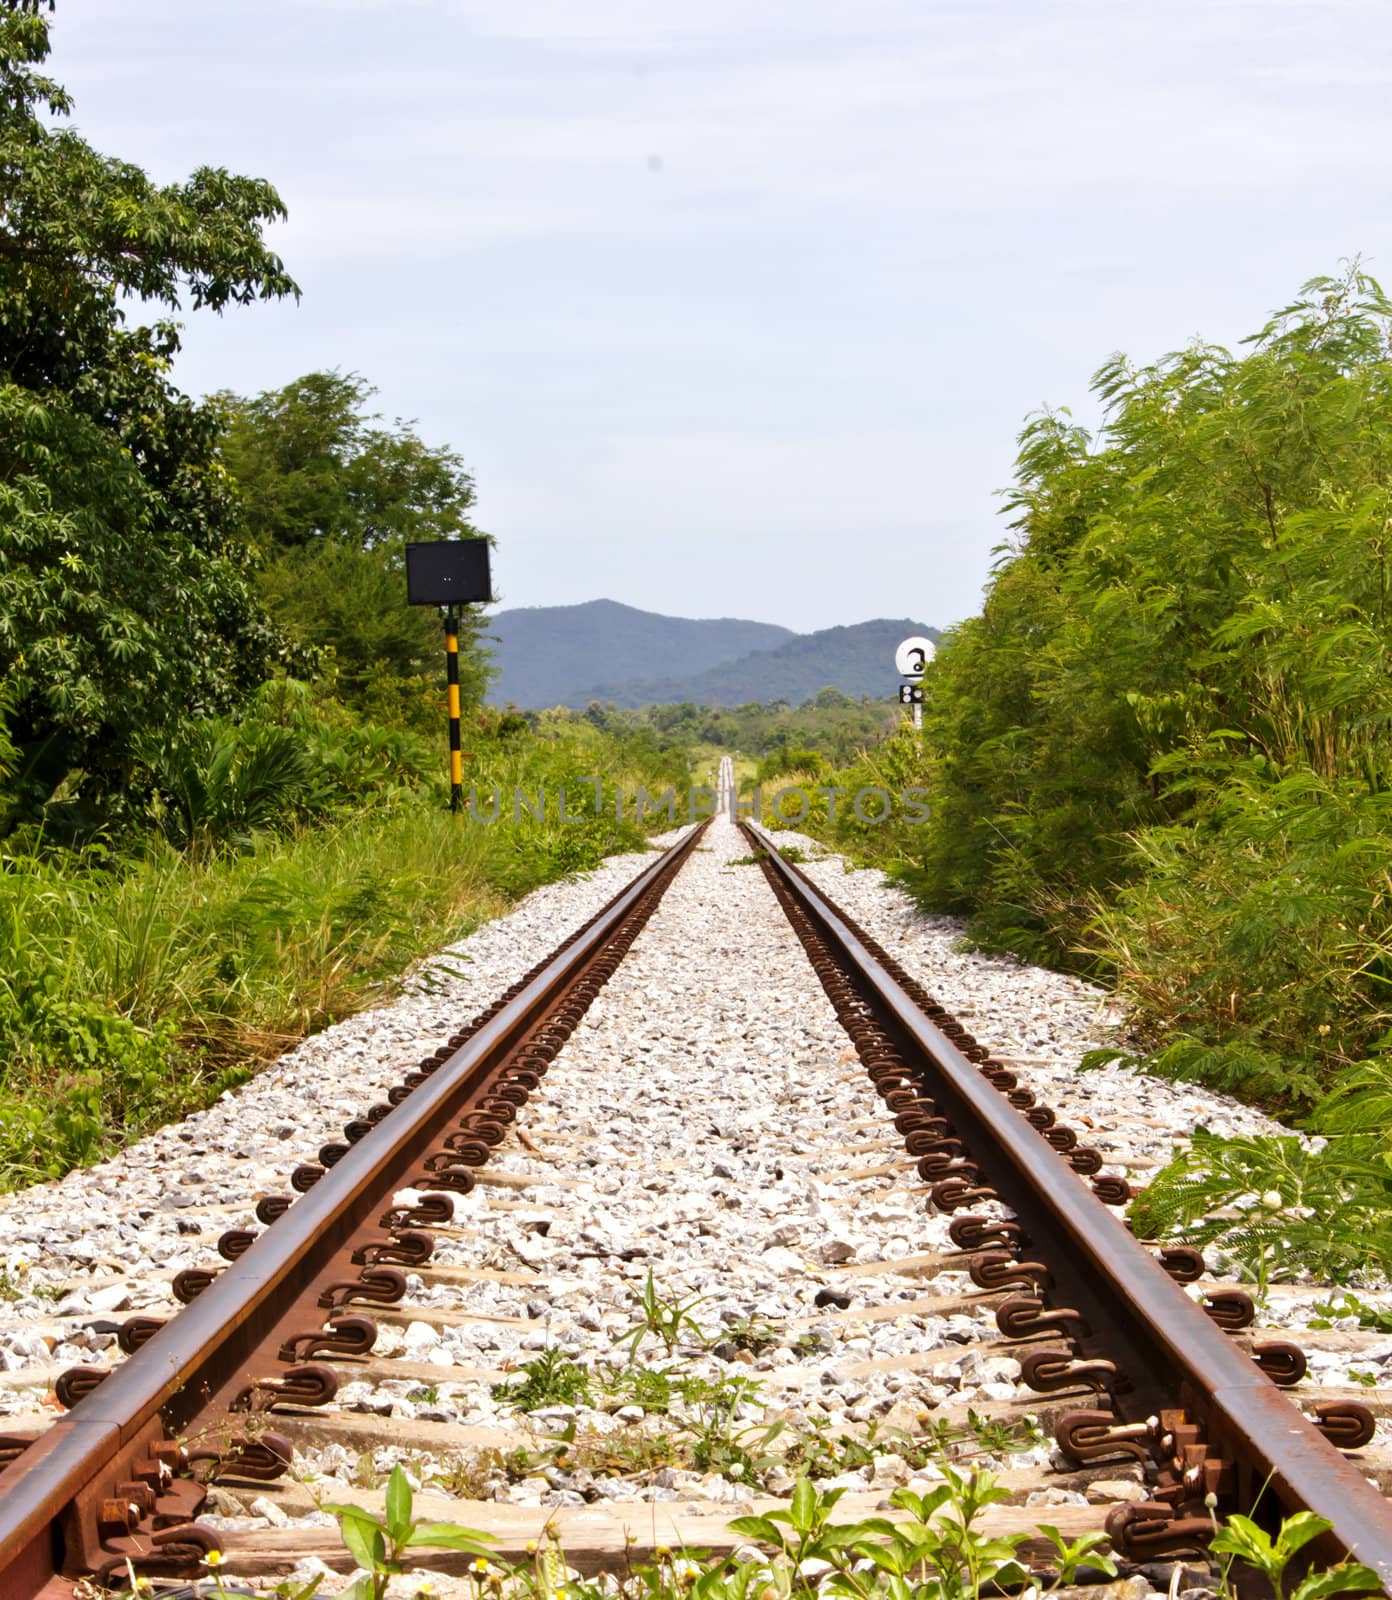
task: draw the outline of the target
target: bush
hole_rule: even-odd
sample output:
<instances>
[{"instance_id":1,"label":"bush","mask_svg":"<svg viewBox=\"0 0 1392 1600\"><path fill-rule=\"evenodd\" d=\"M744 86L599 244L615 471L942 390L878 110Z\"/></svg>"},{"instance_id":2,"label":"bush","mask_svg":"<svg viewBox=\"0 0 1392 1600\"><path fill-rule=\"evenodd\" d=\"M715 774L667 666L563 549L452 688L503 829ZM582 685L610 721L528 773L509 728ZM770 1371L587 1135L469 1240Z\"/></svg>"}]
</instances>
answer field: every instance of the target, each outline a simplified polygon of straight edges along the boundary
<instances>
[{"instance_id":1,"label":"bush","mask_svg":"<svg viewBox=\"0 0 1392 1600\"><path fill-rule=\"evenodd\" d=\"M930 907L968 914L976 941L1117 982L1156 1045L1156 1064L1285 1106L1305 1104L1379 1044L1389 1025L1392 748L1392 547L1386 538L1392 506L1392 303L1356 267L1339 280L1316 279L1237 354L1201 343L1141 368L1114 356L1093 381L1107 419L1095 441L1061 412L1035 417L1022 433L1010 544L997 568L981 615L947 633L926 676L923 764L934 812L916 839L903 838L905 877Z\"/></svg>"},{"instance_id":2,"label":"bush","mask_svg":"<svg viewBox=\"0 0 1392 1600\"><path fill-rule=\"evenodd\" d=\"M537 885L593 866L614 850L642 850L647 838L630 814L615 819L616 792L658 788L677 772L673 757L648 766L586 724L556 718L533 734L477 738L473 764L481 788L547 790L551 803L544 823L505 812L492 827L448 815L441 779L422 780L424 750L411 736L313 718L297 688L284 685L263 695L253 722L196 724L179 750L151 753L169 793L184 793L186 805L151 839L130 823L112 846L54 850L38 835L8 841L0 858L0 1187L57 1175L213 1098L305 1035L382 998L413 960L463 935ZM561 783L575 789L590 772L603 776L603 810L569 826L558 823L554 801ZM304 760L277 765L256 753L287 748L287 736Z\"/></svg>"}]
</instances>

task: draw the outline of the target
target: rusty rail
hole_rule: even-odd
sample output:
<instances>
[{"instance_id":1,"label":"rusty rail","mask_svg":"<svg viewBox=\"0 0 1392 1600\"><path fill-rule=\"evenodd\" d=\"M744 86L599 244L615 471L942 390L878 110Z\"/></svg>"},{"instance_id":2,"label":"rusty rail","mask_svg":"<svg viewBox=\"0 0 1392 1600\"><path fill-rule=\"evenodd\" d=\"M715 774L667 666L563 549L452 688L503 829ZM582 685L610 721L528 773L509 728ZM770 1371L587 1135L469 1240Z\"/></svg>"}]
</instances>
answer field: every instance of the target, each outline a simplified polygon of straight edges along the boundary
<instances>
[{"instance_id":1,"label":"rusty rail","mask_svg":"<svg viewBox=\"0 0 1392 1600\"><path fill-rule=\"evenodd\" d=\"M185 1286L192 1303L162 1325L139 1317L126 1327L139 1347L110 1372L78 1374L66 1387L73 1409L33 1441L0 1474L0 1591L7 1600L43 1600L69 1592L58 1579L123 1571L127 1556L146 1574L186 1575L218 1540L194 1520L204 1498L203 1487L184 1475L192 1459L222 1457L250 1479L277 1477L289 1460L289 1444L244 1423L277 1404L312 1405L333 1397L336 1375L311 1359L315 1354L366 1353L377 1331L369 1317L335 1315L349 1304L390 1304L405 1293L405 1279L390 1263L424 1261L434 1242L411 1227L449 1220L449 1189L467 1192L479 1164L613 969L704 830L703 823L661 856L581 929L390 1096L392 1104L346 1130L355 1142L321 1150L322 1166L301 1166L291 1180L303 1196L261 1202L264 1233L223 1235L230 1263L218 1273L200 1272ZM393 1207L391 1197L406 1187L426 1192L417 1207ZM426 1153L458 1122L435 1157Z\"/></svg>"},{"instance_id":2,"label":"rusty rail","mask_svg":"<svg viewBox=\"0 0 1392 1600\"><path fill-rule=\"evenodd\" d=\"M1081 1155L1025 1090L935 1004L877 944L755 829L741 824L890 1107L902 1132L931 1130L917 1142L940 1162L933 1197L944 1210L990 1198L1008 1205L1018 1222L1003 1228L988 1217L954 1219L954 1238L965 1247L985 1245L976 1281L1031 1290L997 1321L1008 1338L1068 1334L1061 1349L1024 1346L1023 1377L1040 1391L1093 1388L1104 1398L1060 1422L1058 1443L1078 1461L1125 1453L1161 1463L1159 1498L1119 1508L1108 1521L1114 1541L1137 1560L1202 1545L1212 1523L1211 1505L1257 1515L1308 1510L1328 1519L1333 1529L1315 1548L1329 1562L1351 1556L1375 1570L1392 1594L1392 1507L1335 1445L1340 1425L1309 1421L1211 1314L1185 1295L1180 1283L1194 1278L1180 1249L1169 1269L1127 1230L1083 1180L1099 1163L1066 1158ZM1290 1364L1292 1346L1273 1346L1267 1363L1280 1375ZM1097 1185L1114 1204L1130 1194L1116 1179ZM1024 1243L1039 1262L1018 1260Z\"/></svg>"}]
</instances>

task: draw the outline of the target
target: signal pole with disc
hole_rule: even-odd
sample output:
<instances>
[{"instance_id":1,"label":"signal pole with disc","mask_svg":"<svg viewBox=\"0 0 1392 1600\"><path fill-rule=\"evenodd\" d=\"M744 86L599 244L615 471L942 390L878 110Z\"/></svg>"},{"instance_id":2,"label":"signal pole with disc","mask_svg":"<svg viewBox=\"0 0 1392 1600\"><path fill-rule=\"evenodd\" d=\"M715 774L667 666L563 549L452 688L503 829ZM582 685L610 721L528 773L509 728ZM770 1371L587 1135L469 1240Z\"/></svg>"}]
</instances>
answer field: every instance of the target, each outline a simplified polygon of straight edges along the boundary
<instances>
[{"instance_id":1,"label":"signal pole with disc","mask_svg":"<svg viewBox=\"0 0 1392 1600\"><path fill-rule=\"evenodd\" d=\"M900 643L895 652L895 665L901 676L907 680L899 686L899 703L911 706L913 726L916 732L921 732L924 691L920 680L923 673L935 654L935 645L925 636L911 636Z\"/></svg>"}]
</instances>

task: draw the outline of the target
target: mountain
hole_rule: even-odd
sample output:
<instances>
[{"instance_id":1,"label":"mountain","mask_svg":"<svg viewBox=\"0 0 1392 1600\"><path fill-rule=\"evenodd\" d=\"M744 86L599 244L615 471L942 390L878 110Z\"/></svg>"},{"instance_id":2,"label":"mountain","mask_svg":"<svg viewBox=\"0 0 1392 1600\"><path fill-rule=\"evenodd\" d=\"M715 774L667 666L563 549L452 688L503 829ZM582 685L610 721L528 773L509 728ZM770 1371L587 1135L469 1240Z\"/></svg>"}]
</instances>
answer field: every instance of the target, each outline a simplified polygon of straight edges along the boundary
<instances>
[{"instance_id":1,"label":"mountain","mask_svg":"<svg viewBox=\"0 0 1392 1600\"><path fill-rule=\"evenodd\" d=\"M685 677L797 637L790 628L730 618L695 620L647 612L609 600L598 600L575 605L504 610L493 616L491 630L497 639L493 658L499 671L489 694L494 703L534 708L562 705L583 707L597 696L592 685L617 684L669 675Z\"/></svg>"},{"instance_id":2,"label":"mountain","mask_svg":"<svg viewBox=\"0 0 1392 1600\"><path fill-rule=\"evenodd\" d=\"M878 619L794 636L771 650L760 650L682 678L668 677L598 687L589 699L610 700L621 706L691 700L699 704L732 706L751 701L783 700L798 706L822 689L830 685L855 698L866 696L886 699L896 694L899 678L894 666L894 648L907 636L920 633L936 640L939 631L911 620Z\"/></svg>"},{"instance_id":3,"label":"mountain","mask_svg":"<svg viewBox=\"0 0 1392 1600\"><path fill-rule=\"evenodd\" d=\"M520 609L498 613L493 620L499 675L490 694L493 701L535 708L558 704L582 708L594 699L627 707L684 700L715 706L778 699L798 705L829 685L851 696L891 697L896 691L893 651L902 638L917 633L937 639L939 631L909 619L879 619L802 635L773 625L733 619L697 620L667 617L603 600L574 606Z\"/></svg>"}]
</instances>

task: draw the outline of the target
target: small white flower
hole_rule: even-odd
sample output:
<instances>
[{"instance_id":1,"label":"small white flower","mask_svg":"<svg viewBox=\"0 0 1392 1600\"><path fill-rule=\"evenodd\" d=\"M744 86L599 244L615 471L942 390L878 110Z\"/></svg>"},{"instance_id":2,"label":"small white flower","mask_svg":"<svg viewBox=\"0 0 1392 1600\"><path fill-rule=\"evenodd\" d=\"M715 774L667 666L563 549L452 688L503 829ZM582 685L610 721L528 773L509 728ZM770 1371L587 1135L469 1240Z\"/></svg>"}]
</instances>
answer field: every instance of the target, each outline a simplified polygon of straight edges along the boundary
<instances>
[{"instance_id":1,"label":"small white flower","mask_svg":"<svg viewBox=\"0 0 1392 1600\"><path fill-rule=\"evenodd\" d=\"M1265 1192L1262 1197L1262 1204L1269 1209L1276 1210L1282 1206L1282 1198L1279 1192L1273 1189Z\"/></svg>"}]
</instances>

